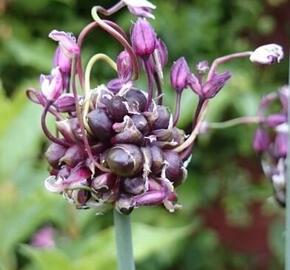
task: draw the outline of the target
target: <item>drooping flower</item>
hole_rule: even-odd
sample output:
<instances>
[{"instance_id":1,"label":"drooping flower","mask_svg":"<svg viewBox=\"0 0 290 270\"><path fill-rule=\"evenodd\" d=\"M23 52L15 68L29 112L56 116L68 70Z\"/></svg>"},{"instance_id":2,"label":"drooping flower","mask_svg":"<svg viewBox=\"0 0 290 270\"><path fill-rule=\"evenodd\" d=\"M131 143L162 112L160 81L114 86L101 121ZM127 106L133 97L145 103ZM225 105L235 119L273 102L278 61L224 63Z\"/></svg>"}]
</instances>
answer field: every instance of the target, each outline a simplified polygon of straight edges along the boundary
<instances>
[{"instance_id":1,"label":"drooping flower","mask_svg":"<svg viewBox=\"0 0 290 270\"><path fill-rule=\"evenodd\" d=\"M267 44L269 45L264 45L257 48L250 56L250 61L261 64L271 64L278 63L282 60L284 56L283 49L280 45L274 44Z\"/></svg>"},{"instance_id":2,"label":"drooping flower","mask_svg":"<svg viewBox=\"0 0 290 270\"><path fill-rule=\"evenodd\" d=\"M63 82L62 75L60 71L59 67L53 68L50 75L41 75L40 78L41 91L44 97L45 96L48 100L52 101L57 99L62 93L64 89L63 88Z\"/></svg>"},{"instance_id":3,"label":"drooping flower","mask_svg":"<svg viewBox=\"0 0 290 270\"><path fill-rule=\"evenodd\" d=\"M54 61L54 66L58 66L60 69L64 74L68 74L71 70L71 63L72 59L74 56L78 56L80 52L80 48L77 44L76 39L71 33L67 33L62 31L53 30L49 35L49 36L52 40L57 41L59 45L56 50L55 52Z\"/></svg>"}]
</instances>

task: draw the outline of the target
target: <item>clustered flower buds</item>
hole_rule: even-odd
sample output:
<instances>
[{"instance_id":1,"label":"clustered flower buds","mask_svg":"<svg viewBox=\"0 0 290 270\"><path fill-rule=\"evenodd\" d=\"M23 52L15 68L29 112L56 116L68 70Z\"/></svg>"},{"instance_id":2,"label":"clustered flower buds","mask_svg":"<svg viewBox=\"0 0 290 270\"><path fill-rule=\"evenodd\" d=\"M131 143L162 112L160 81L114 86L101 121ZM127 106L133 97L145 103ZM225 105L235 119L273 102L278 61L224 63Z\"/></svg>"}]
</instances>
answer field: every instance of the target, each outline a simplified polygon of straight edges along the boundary
<instances>
[{"instance_id":1,"label":"clustered flower buds","mask_svg":"<svg viewBox=\"0 0 290 270\"><path fill-rule=\"evenodd\" d=\"M41 118L43 132L51 142L45 154L46 159L50 165L50 176L45 181L45 186L49 191L60 193L78 208L94 208L100 213L111 207L125 214L129 214L134 208L142 206L162 205L171 212L179 207L175 188L186 180L186 161L189 159L196 134L202 120L201 116L207 103L203 101L215 96L230 78L230 72L216 73L214 63L210 68L205 60L197 65L197 75L192 74L184 56L177 60L171 68L171 85L178 95L174 117L162 101L163 91L162 87L163 69L168 60L168 53L165 43L158 37L150 23L145 18L153 18L152 12L155 6L146 0L122 0L109 10L99 7L93 8L92 15L95 21L84 28L77 39L72 34L54 30L48 36L59 43L54 58L54 63L50 75L41 75L40 80L41 90L27 89L27 97L44 108ZM116 59L116 63L105 55L96 55L91 58L84 72L81 61L81 49L84 39L95 26L101 27L119 41L124 48ZM181 92L189 86L202 100L196 111L191 134L187 135L177 127ZM132 28L129 40L120 26L111 21L99 19L97 12L101 12L105 16L110 15L126 5L130 12L139 17ZM117 71L117 77L105 84L90 87L90 71L93 65L100 57ZM147 92L135 86L140 71L145 73L147 80ZM50 131L46 123L47 114L54 116L56 129L55 134ZM272 122L281 121L273 118ZM203 78L208 71L208 77ZM77 78L80 83L76 83Z\"/></svg>"},{"instance_id":2,"label":"clustered flower buds","mask_svg":"<svg viewBox=\"0 0 290 270\"><path fill-rule=\"evenodd\" d=\"M256 131L253 141L253 147L257 153L261 155L262 165L264 172L271 182L273 186L275 197L281 206L285 206L286 202L286 161L288 145L288 130L287 117L288 97L290 93L290 88L285 86L276 93L271 93L262 98L259 109L258 114L262 121ZM277 109L277 105L279 109L278 113L273 113L273 109Z\"/></svg>"}]
</instances>

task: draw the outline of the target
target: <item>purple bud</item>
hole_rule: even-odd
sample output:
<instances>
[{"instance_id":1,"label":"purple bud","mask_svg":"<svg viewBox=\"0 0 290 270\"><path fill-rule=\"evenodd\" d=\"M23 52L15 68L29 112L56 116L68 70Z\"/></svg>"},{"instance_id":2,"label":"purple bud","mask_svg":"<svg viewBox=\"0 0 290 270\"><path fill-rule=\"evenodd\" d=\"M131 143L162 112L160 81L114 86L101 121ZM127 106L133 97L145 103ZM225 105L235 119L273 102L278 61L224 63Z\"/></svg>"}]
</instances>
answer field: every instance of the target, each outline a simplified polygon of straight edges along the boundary
<instances>
[{"instance_id":1,"label":"purple bud","mask_svg":"<svg viewBox=\"0 0 290 270\"><path fill-rule=\"evenodd\" d=\"M70 59L75 55L79 55L80 51L80 49L76 41L76 39L73 35L72 33L68 33L61 31L54 30L49 34L49 38L50 38L55 41L59 42L59 47L62 51L64 55L68 57Z\"/></svg>"},{"instance_id":2,"label":"purple bud","mask_svg":"<svg viewBox=\"0 0 290 270\"><path fill-rule=\"evenodd\" d=\"M46 226L37 231L33 236L32 240L31 241L31 245L37 248L45 249L49 249L54 247L55 246L55 242L54 238L55 236L55 232L53 228L49 226Z\"/></svg>"},{"instance_id":3,"label":"purple bud","mask_svg":"<svg viewBox=\"0 0 290 270\"><path fill-rule=\"evenodd\" d=\"M147 20L139 18L133 27L131 37L132 42L132 46L136 54L141 57L146 57L150 55L154 52L156 45L156 34L154 30Z\"/></svg>"},{"instance_id":4,"label":"purple bud","mask_svg":"<svg viewBox=\"0 0 290 270\"><path fill-rule=\"evenodd\" d=\"M69 74L71 70L71 59L65 54L63 52L60 47L57 47L56 51L55 52L53 63L56 68L58 66L63 74Z\"/></svg>"},{"instance_id":5,"label":"purple bud","mask_svg":"<svg viewBox=\"0 0 290 270\"><path fill-rule=\"evenodd\" d=\"M63 90L63 82L62 75L59 68L57 67L53 69L52 68L51 75L41 75L40 78L41 91L44 96L45 96L47 100L55 100L62 94Z\"/></svg>"},{"instance_id":6,"label":"purple bud","mask_svg":"<svg viewBox=\"0 0 290 270\"><path fill-rule=\"evenodd\" d=\"M199 79L192 73L190 73L187 78L188 85L198 96L203 97L202 86L200 83Z\"/></svg>"},{"instance_id":7,"label":"purple bud","mask_svg":"<svg viewBox=\"0 0 290 270\"><path fill-rule=\"evenodd\" d=\"M203 97L207 99L210 98L214 97L224 86L227 81L231 78L231 74L227 71L226 72L219 74L215 73L210 80L205 83L202 88Z\"/></svg>"},{"instance_id":8,"label":"purple bud","mask_svg":"<svg viewBox=\"0 0 290 270\"><path fill-rule=\"evenodd\" d=\"M75 111L75 99L73 95L74 94L62 94L53 104L58 112L71 112Z\"/></svg>"},{"instance_id":9,"label":"purple bud","mask_svg":"<svg viewBox=\"0 0 290 270\"><path fill-rule=\"evenodd\" d=\"M274 144L274 154L277 158L281 158L281 157L285 158L287 156L288 144L288 133L280 132L278 132L275 139Z\"/></svg>"},{"instance_id":10,"label":"purple bud","mask_svg":"<svg viewBox=\"0 0 290 270\"><path fill-rule=\"evenodd\" d=\"M287 120L287 119L286 115L282 114L275 114L268 116L265 121L269 127L275 127L286 122Z\"/></svg>"},{"instance_id":11,"label":"purple bud","mask_svg":"<svg viewBox=\"0 0 290 270\"><path fill-rule=\"evenodd\" d=\"M253 141L253 147L256 152L260 153L267 150L270 143L270 139L268 134L267 131L261 128L258 128L256 131Z\"/></svg>"},{"instance_id":12,"label":"purple bud","mask_svg":"<svg viewBox=\"0 0 290 270\"><path fill-rule=\"evenodd\" d=\"M67 149L59 144L53 143L51 144L50 144L46 152L45 151L45 156L49 163L52 167L57 167L61 158L64 156Z\"/></svg>"},{"instance_id":13,"label":"purple bud","mask_svg":"<svg viewBox=\"0 0 290 270\"><path fill-rule=\"evenodd\" d=\"M115 78L117 79L110 80L106 85L108 89L114 93L118 93L122 87L123 87L124 83L123 79Z\"/></svg>"},{"instance_id":14,"label":"purple bud","mask_svg":"<svg viewBox=\"0 0 290 270\"><path fill-rule=\"evenodd\" d=\"M156 42L156 48L159 58L162 68L163 67L167 64L168 60L168 51L166 46L164 42L159 38L158 38Z\"/></svg>"},{"instance_id":15,"label":"purple bud","mask_svg":"<svg viewBox=\"0 0 290 270\"><path fill-rule=\"evenodd\" d=\"M124 80L125 81L129 80L131 77L133 73L132 63L131 58L127 51L122 51L117 58L117 62L116 60L118 73L119 78Z\"/></svg>"},{"instance_id":16,"label":"purple bud","mask_svg":"<svg viewBox=\"0 0 290 270\"><path fill-rule=\"evenodd\" d=\"M180 93L182 91L186 88L188 84L187 80L189 73L190 75L190 70L188 65L184 57L180 57L176 62L175 61L171 69L170 77L172 86L176 91Z\"/></svg>"}]
</instances>

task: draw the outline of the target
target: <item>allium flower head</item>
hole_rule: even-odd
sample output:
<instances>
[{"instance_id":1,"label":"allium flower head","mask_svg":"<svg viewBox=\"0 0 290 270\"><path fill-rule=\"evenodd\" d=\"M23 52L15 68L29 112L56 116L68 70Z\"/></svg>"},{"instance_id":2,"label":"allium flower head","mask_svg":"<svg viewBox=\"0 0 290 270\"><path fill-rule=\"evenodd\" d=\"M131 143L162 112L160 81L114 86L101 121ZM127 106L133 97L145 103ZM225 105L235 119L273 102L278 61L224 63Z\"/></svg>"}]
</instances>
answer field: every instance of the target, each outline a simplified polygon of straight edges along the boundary
<instances>
[{"instance_id":1,"label":"allium flower head","mask_svg":"<svg viewBox=\"0 0 290 270\"><path fill-rule=\"evenodd\" d=\"M284 56L283 49L280 45L274 44L267 44L269 45L264 45L257 48L250 56L250 61L255 62L261 64L271 64L278 63L282 60Z\"/></svg>"}]
</instances>

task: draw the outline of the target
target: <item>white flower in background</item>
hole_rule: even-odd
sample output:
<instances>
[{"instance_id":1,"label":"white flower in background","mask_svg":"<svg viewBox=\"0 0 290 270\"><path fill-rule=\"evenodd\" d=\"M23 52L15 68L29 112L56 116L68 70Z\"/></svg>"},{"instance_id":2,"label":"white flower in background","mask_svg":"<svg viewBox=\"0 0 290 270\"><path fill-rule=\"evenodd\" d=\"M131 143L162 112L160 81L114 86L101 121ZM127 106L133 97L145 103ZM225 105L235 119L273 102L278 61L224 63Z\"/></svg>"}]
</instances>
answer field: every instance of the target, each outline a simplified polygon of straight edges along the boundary
<instances>
[{"instance_id":1,"label":"white flower in background","mask_svg":"<svg viewBox=\"0 0 290 270\"><path fill-rule=\"evenodd\" d=\"M269 45L265 45L258 47L255 51L254 50L250 56L250 61L261 64L271 64L278 63L282 60L284 56L283 49L280 45L274 44L267 44Z\"/></svg>"}]
</instances>

